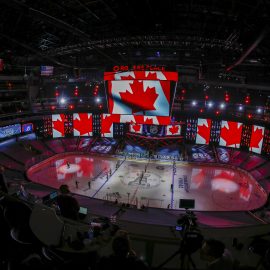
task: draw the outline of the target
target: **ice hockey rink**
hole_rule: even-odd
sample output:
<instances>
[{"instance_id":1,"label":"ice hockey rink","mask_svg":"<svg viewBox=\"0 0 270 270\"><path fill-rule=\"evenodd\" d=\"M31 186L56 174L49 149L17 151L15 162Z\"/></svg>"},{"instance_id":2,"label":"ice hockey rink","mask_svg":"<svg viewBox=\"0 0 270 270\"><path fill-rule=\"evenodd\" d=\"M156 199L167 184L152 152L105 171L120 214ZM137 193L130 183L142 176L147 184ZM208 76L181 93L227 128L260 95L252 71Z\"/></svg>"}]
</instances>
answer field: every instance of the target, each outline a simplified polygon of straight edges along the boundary
<instances>
[{"instance_id":1,"label":"ice hockey rink","mask_svg":"<svg viewBox=\"0 0 270 270\"><path fill-rule=\"evenodd\" d=\"M134 205L139 208L143 205L146 207L151 207L176 209L184 209L179 207L180 199L194 200L195 204L194 210L205 211L242 211L255 209L261 207L267 201L267 194L257 182L246 172L236 168L220 165L189 163L177 161L148 160L144 159L128 159L115 157L71 154L62 154L50 158L42 162L31 167L27 173L28 177L31 181L57 189L63 184L67 184L73 193L93 198L105 200L116 201L127 204Z\"/></svg>"}]
</instances>

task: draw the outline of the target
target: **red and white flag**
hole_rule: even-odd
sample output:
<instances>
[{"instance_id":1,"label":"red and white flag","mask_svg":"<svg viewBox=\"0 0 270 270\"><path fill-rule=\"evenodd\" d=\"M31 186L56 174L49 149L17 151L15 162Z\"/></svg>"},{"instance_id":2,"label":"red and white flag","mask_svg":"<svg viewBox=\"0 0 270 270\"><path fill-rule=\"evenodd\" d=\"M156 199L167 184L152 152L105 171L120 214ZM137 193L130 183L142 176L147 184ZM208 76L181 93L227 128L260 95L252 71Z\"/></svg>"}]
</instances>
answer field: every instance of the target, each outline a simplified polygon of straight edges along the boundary
<instances>
[{"instance_id":1,"label":"red and white flag","mask_svg":"<svg viewBox=\"0 0 270 270\"><path fill-rule=\"evenodd\" d=\"M169 136L179 136L181 132L181 126L179 125L167 125L166 128L166 135Z\"/></svg>"},{"instance_id":2,"label":"red and white flag","mask_svg":"<svg viewBox=\"0 0 270 270\"><path fill-rule=\"evenodd\" d=\"M120 121L120 115L118 114L102 114L101 121L101 136L104 137L113 137L113 123L119 123Z\"/></svg>"},{"instance_id":3,"label":"red and white flag","mask_svg":"<svg viewBox=\"0 0 270 270\"><path fill-rule=\"evenodd\" d=\"M196 144L209 144L210 139L211 123L212 123L211 119L204 119L198 118L197 129Z\"/></svg>"},{"instance_id":4,"label":"red and white flag","mask_svg":"<svg viewBox=\"0 0 270 270\"><path fill-rule=\"evenodd\" d=\"M143 126L144 125L138 124L130 124L129 127L129 131L133 133L142 134Z\"/></svg>"},{"instance_id":5,"label":"red and white flag","mask_svg":"<svg viewBox=\"0 0 270 270\"><path fill-rule=\"evenodd\" d=\"M219 145L222 146L238 148L240 147L242 131L243 124L238 122L226 121L222 121L221 123L220 140Z\"/></svg>"},{"instance_id":6,"label":"red and white flag","mask_svg":"<svg viewBox=\"0 0 270 270\"><path fill-rule=\"evenodd\" d=\"M65 115L63 114L55 114L53 115L52 116L52 124L53 138L62 137L66 136L65 135L64 126L65 119Z\"/></svg>"},{"instance_id":7,"label":"red and white flag","mask_svg":"<svg viewBox=\"0 0 270 270\"><path fill-rule=\"evenodd\" d=\"M260 154L261 153L263 141L264 133L265 128L261 126L253 125L252 127L251 138L249 148L250 151Z\"/></svg>"},{"instance_id":8,"label":"red and white flag","mask_svg":"<svg viewBox=\"0 0 270 270\"><path fill-rule=\"evenodd\" d=\"M92 136L93 134L92 117L92 113L74 113L73 116L73 121L74 133L73 131L74 136Z\"/></svg>"},{"instance_id":9,"label":"red and white flag","mask_svg":"<svg viewBox=\"0 0 270 270\"><path fill-rule=\"evenodd\" d=\"M108 81L108 92L109 112L113 114L133 114L137 115L143 114L149 116L155 116L159 115L164 116L169 116L170 110L170 81L146 80L124 80L120 81Z\"/></svg>"}]
</instances>

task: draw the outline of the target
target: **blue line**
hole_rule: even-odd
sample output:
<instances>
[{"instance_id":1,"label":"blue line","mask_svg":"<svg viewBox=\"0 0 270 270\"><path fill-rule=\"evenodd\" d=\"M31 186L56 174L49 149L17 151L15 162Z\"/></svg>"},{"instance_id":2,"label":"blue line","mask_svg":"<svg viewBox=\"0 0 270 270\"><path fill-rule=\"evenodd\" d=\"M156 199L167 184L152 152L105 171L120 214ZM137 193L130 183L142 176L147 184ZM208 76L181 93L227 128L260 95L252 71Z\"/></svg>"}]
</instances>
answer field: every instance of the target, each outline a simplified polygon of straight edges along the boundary
<instances>
[{"instance_id":1,"label":"blue line","mask_svg":"<svg viewBox=\"0 0 270 270\"><path fill-rule=\"evenodd\" d=\"M171 207L173 210L174 204L174 176L176 173L176 166L175 162L173 162L172 169L172 189L170 189L171 193ZM175 167L175 171L174 169Z\"/></svg>"}]
</instances>

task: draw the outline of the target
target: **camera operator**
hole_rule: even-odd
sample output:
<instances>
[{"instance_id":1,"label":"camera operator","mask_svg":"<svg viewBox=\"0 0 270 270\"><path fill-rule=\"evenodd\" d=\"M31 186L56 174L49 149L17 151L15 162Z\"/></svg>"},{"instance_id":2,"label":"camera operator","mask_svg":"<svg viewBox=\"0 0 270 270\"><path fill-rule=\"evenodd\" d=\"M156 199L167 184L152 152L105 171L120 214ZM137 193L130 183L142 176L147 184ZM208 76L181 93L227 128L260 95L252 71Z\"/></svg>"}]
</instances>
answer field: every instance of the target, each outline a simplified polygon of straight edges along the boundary
<instances>
[{"instance_id":1,"label":"camera operator","mask_svg":"<svg viewBox=\"0 0 270 270\"><path fill-rule=\"evenodd\" d=\"M209 240L205 240L201 248L200 253L200 258L208 263L207 270L232 270L234 269L234 265L232 256L228 250L225 247L224 243L218 240L214 239L207 239Z\"/></svg>"}]
</instances>

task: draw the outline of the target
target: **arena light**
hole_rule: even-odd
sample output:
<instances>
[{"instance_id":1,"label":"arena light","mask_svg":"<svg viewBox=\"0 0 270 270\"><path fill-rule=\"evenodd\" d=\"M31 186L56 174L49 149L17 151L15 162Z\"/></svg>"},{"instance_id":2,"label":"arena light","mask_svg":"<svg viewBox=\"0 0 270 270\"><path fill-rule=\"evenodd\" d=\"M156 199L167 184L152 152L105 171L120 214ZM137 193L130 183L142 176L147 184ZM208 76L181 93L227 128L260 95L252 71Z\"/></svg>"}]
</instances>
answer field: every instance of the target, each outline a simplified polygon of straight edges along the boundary
<instances>
[{"instance_id":1,"label":"arena light","mask_svg":"<svg viewBox=\"0 0 270 270\"><path fill-rule=\"evenodd\" d=\"M98 97L95 99L96 103L100 103L101 101L100 97Z\"/></svg>"},{"instance_id":2,"label":"arena light","mask_svg":"<svg viewBox=\"0 0 270 270\"><path fill-rule=\"evenodd\" d=\"M65 104L66 103L66 99L62 97L60 100L60 104Z\"/></svg>"},{"instance_id":3,"label":"arena light","mask_svg":"<svg viewBox=\"0 0 270 270\"><path fill-rule=\"evenodd\" d=\"M223 103L221 103L219 107L221 108L219 109L225 109L225 104Z\"/></svg>"},{"instance_id":4,"label":"arena light","mask_svg":"<svg viewBox=\"0 0 270 270\"><path fill-rule=\"evenodd\" d=\"M83 102L83 99L80 99L79 102Z\"/></svg>"},{"instance_id":5,"label":"arena light","mask_svg":"<svg viewBox=\"0 0 270 270\"><path fill-rule=\"evenodd\" d=\"M191 104L194 108L197 104L197 101L194 100L194 102L193 100Z\"/></svg>"},{"instance_id":6,"label":"arena light","mask_svg":"<svg viewBox=\"0 0 270 270\"><path fill-rule=\"evenodd\" d=\"M225 93L224 99L227 104L230 100L230 97L227 91Z\"/></svg>"},{"instance_id":7,"label":"arena light","mask_svg":"<svg viewBox=\"0 0 270 270\"><path fill-rule=\"evenodd\" d=\"M213 101L212 103L211 101L207 104L209 108L212 108L214 104L213 105Z\"/></svg>"},{"instance_id":8,"label":"arena light","mask_svg":"<svg viewBox=\"0 0 270 270\"><path fill-rule=\"evenodd\" d=\"M263 113L262 112L262 109L261 108L257 108L256 112L259 114Z\"/></svg>"},{"instance_id":9,"label":"arena light","mask_svg":"<svg viewBox=\"0 0 270 270\"><path fill-rule=\"evenodd\" d=\"M245 98L245 104L250 104L250 95L248 93Z\"/></svg>"},{"instance_id":10,"label":"arena light","mask_svg":"<svg viewBox=\"0 0 270 270\"><path fill-rule=\"evenodd\" d=\"M241 104L238 109L240 110L238 111L243 111L243 106Z\"/></svg>"}]
</instances>

